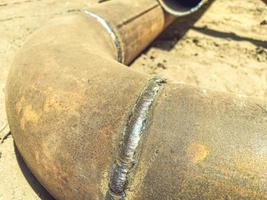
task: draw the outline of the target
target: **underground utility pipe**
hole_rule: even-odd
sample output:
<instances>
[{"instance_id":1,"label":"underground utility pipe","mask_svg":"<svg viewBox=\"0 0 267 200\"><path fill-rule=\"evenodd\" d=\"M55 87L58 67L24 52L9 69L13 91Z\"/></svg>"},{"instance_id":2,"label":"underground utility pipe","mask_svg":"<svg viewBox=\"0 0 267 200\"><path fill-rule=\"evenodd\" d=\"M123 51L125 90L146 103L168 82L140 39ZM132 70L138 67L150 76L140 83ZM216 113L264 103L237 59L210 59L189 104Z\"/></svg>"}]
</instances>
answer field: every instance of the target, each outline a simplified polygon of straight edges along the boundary
<instances>
[{"instance_id":1,"label":"underground utility pipe","mask_svg":"<svg viewBox=\"0 0 267 200\"><path fill-rule=\"evenodd\" d=\"M34 34L25 44L16 57L8 78L6 103L9 124L16 144L29 168L45 188L57 199L77 200L86 199L208 199L267 199L267 140L266 136L267 116L264 102L252 99L198 89L184 85L169 83L158 77L152 78L134 71L124 65L129 63L156 37L173 21L174 17L166 13L160 5L171 6L168 2L175 2L176 7L178 1L168 1L142 0L136 1L112 0L82 11L82 13L55 20ZM186 5L181 1L188 13L201 3ZM177 9L181 16L183 9Z\"/></svg>"}]
</instances>

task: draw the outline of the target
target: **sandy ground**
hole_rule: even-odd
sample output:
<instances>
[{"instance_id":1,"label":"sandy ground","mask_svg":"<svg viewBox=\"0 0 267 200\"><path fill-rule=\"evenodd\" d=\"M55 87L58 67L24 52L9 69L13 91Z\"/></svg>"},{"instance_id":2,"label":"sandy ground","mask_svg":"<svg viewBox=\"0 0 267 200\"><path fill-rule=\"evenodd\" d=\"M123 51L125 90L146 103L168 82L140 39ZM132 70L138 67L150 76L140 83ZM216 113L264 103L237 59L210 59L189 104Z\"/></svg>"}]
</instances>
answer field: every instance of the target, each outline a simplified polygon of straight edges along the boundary
<instances>
[{"instance_id":1,"label":"sandy ground","mask_svg":"<svg viewBox=\"0 0 267 200\"><path fill-rule=\"evenodd\" d=\"M214 90L267 99L267 6L262 0L216 0L205 13L198 18L198 16L178 20L169 28L132 64L132 68L142 73L164 76L169 82L184 83ZM79 8L85 7L88 2L93 3L93 0L74 0L70 1L62 0L0 0L0 116L0 200L25 200L52 199L35 180L27 169L14 147L13 140L9 133L4 110L4 86L9 67L16 52L30 34L44 24L50 19L58 16L67 15L73 12L78 12Z\"/></svg>"}]
</instances>

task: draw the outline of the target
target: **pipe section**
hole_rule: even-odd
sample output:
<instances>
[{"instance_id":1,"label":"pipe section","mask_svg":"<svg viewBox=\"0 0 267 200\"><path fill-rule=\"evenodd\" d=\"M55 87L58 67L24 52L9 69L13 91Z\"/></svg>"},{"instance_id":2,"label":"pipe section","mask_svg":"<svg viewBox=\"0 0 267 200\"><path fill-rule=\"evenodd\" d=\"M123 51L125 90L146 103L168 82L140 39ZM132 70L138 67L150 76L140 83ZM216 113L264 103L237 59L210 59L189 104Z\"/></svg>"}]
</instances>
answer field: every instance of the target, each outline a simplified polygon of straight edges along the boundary
<instances>
[{"instance_id":1,"label":"pipe section","mask_svg":"<svg viewBox=\"0 0 267 200\"><path fill-rule=\"evenodd\" d=\"M154 0L140 0L133 2L128 2L124 0L113 0L101 4L91 8L87 10L83 10L84 13L90 17L95 17L103 26L109 27L110 31L116 36L112 39L116 45L117 49L117 60L122 63L128 64L158 36L164 29L168 25L176 18L165 14L163 10L160 6L158 2Z\"/></svg>"},{"instance_id":2,"label":"pipe section","mask_svg":"<svg viewBox=\"0 0 267 200\"><path fill-rule=\"evenodd\" d=\"M160 3L165 10L167 12L172 15L177 16L185 16L193 13L199 9L201 7L202 7L205 2L204 0L159 0Z\"/></svg>"},{"instance_id":3,"label":"pipe section","mask_svg":"<svg viewBox=\"0 0 267 200\"><path fill-rule=\"evenodd\" d=\"M6 102L8 119L12 134L18 148L29 168L46 189L58 200L106 199L226 199L267 199L267 140L266 136L267 118L264 102L197 89L182 85L170 84L159 78L152 78L134 71L122 64L128 64L174 19L163 11L158 2L153 0L127 1L114 0L106 2L75 15L54 20L33 35L18 53L10 72L7 84L7 97Z\"/></svg>"}]
</instances>

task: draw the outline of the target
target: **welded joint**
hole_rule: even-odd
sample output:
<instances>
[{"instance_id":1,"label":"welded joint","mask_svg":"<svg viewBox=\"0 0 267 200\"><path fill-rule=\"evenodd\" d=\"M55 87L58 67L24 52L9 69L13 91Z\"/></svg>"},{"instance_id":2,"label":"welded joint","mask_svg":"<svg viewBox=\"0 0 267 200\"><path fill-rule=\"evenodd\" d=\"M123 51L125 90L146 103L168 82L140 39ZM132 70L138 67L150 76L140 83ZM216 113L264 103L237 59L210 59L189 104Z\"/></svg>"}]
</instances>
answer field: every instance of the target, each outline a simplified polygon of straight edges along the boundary
<instances>
[{"instance_id":1,"label":"welded joint","mask_svg":"<svg viewBox=\"0 0 267 200\"><path fill-rule=\"evenodd\" d=\"M128 184L130 174L138 161L138 154L141 144L141 140L148 125L149 119L151 115L152 110L152 106L162 86L166 82L163 79L156 77L151 79L144 90L139 97L133 109L130 113L128 117L127 123L123 130L122 135L122 139L119 146L119 151L116 159L113 165L111 176L109 182L109 190L107 191L106 198L108 200L118 199L122 200L125 199L125 191Z\"/></svg>"},{"instance_id":2,"label":"welded joint","mask_svg":"<svg viewBox=\"0 0 267 200\"><path fill-rule=\"evenodd\" d=\"M124 61L124 58L123 53L122 46L118 36L110 24L104 19L98 15L94 13L89 11L86 9L81 9L81 12L85 14L87 16L95 18L103 27L108 33L110 35L113 42L117 51L117 61L121 63L125 62Z\"/></svg>"}]
</instances>

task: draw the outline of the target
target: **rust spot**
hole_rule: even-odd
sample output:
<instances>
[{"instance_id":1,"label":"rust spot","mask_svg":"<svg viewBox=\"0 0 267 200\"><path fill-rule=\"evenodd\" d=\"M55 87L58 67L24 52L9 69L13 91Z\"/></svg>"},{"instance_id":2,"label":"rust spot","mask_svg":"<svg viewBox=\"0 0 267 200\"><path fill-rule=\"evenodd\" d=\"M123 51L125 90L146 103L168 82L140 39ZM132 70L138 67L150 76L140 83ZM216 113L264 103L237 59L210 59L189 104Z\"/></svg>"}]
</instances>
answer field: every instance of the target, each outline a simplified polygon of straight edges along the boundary
<instances>
[{"instance_id":1,"label":"rust spot","mask_svg":"<svg viewBox=\"0 0 267 200\"><path fill-rule=\"evenodd\" d=\"M107 163L111 162L111 158L106 158L103 155L107 155L112 154L112 145L108 145L114 140L113 136L114 138L115 133L113 129L113 124L111 124L100 128L97 133L96 138L96 144L101 143L101 145L98 145L92 146L95 151L95 157L97 158L96 163L97 161L97 166L102 169L106 164ZM101 157L102 158L98 157L98 155L102 155ZM105 148L102 147L105 146Z\"/></svg>"},{"instance_id":2,"label":"rust spot","mask_svg":"<svg viewBox=\"0 0 267 200\"><path fill-rule=\"evenodd\" d=\"M16 104L16 112L19 114L22 110L23 106L25 103L25 97L24 96L22 97L21 98Z\"/></svg>"},{"instance_id":3,"label":"rust spot","mask_svg":"<svg viewBox=\"0 0 267 200\"><path fill-rule=\"evenodd\" d=\"M20 121L20 124L23 131L25 129L25 125L28 123L36 124L39 120L40 116L41 115L37 113L37 112L33 110L32 105L27 105L27 107L26 105L24 109L23 107L23 113L22 117Z\"/></svg>"},{"instance_id":4,"label":"rust spot","mask_svg":"<svg viewBox=\"0 0 267 200\"><path fill-rule=\"evenodd\" d=\"M43 109L46 113L53 111L60 111L60 112L64 111L77 110L85 101L84 96L82 95L84 92L83 90L79 91L71 92L73 91L63 91L57 90L53 88L49 87L48 90L43 92L46 98L44 102Z\"/></svg>"},{"instance_id":5,"label":"rust spot","mask_svg":"<svg viewBox=\"0 0 267 200\"><path fill-rule=\"evenodd\" d=\"M52 97L46 98L43 109L45 113L46 112L50 112L50 111L52 108L56 110L60 110L60 103L56 97L50 96Z\"/></svg>"},{"instance_id":6,"label":"rust spot","mask_svg":"<svg viewBox=\"0 0 267 200\"><path fill-rule=\"evenodd\" d=\"M202 161L208 156L209 152L208 148L204 145L202 144L194 143L190 145L187 152L189 158L192 162L196 164L197 163L201 162Z\"/></svg>"}]
</instances>

